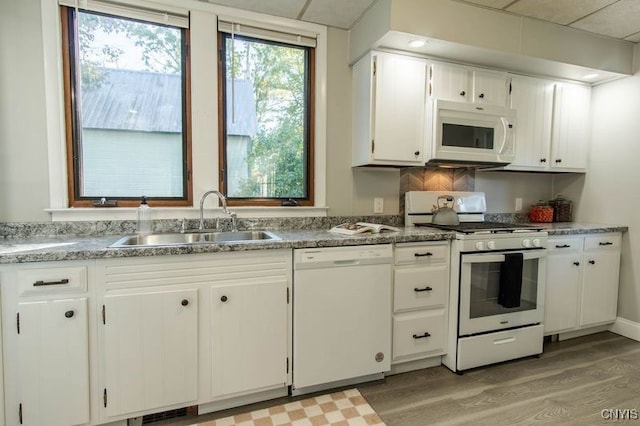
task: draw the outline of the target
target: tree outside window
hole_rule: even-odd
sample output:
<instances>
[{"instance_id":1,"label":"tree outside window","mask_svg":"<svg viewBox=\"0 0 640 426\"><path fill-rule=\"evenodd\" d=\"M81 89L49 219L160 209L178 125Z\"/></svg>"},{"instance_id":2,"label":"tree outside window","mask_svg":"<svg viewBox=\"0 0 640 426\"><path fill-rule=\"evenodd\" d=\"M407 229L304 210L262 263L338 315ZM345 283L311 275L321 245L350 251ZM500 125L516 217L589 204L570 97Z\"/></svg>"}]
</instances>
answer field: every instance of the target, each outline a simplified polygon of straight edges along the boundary
<instances>
[{"instance_id":1,"label":"tree outside window","mask_svg":"<svg viewBox=\"0 0 640 426\"><path fill-rule=\"evenodd\" d=\"M309 64L312 48L289 45L251 38L222 34L224 56L222 67L224 78L224 135L223 184L230 199L282 199L309 200L311 195L309 172L309 157L311 150L309 126L310 85Z\"/></svg>"}]
</instances>

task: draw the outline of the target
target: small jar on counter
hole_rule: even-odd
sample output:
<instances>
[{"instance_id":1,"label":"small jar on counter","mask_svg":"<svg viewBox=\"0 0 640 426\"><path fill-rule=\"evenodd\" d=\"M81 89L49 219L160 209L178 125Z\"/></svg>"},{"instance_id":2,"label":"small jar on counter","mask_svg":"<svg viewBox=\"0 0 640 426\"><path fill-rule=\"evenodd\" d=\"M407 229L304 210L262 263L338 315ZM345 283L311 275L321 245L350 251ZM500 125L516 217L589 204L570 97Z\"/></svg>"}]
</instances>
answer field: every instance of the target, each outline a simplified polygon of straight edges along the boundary
<instances>
[{"instance_id":1,"label":"small jar on counter","mask_svg":"<svg viewBox=\"0 0 640 426\"><path fill-rule=\"evenodd\" d=\"M549 205L552 206L554 211L553 216L553 222L572 222L572 201L568 200L561 195L559 195L554 199L549 201Z\"/></svg>"},{"instance_id":2,"label":"small jar on counter","mask_svg":"<svg viewBox=\"0 0 640 426\"><path fill-rule=\"evenodd\" d=\"M544 223L549 223L553 222L554 213L554 209L550 205L545 202L541 200L540 202L532 206L530 212L530 218L531 222Z\"/></svg>"}]
</instances>

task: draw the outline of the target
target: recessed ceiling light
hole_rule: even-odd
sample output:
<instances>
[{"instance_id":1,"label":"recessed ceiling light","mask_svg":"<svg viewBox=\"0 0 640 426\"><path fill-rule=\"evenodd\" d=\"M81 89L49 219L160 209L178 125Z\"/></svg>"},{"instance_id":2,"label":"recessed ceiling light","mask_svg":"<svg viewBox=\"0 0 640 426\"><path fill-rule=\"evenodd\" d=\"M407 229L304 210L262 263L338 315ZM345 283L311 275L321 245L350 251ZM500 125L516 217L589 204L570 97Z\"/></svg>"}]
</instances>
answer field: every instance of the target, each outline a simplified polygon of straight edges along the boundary
<instances>
[{"instance_id":1,"label":"recessed ceiling light","mask_svg":"<svg viewBox=\"0 0 640 426\"><path fill-rule=\"evenodd\" d=\"M597 73L591 73L583 76L584 79L593 79L599 76L599 74Z\"/></svg>"},{"instance_id":2,"label":"recessed ceiling light","mask_svg":"<svg viewBox=\"0 0 640 426\"><path fill-rule=\"evenodd\" d=\"M423 39L417 39L409 42L408 45L413 48L418 48L422 47L426 45L427 41Z\"/></svg>"}]
</instances>

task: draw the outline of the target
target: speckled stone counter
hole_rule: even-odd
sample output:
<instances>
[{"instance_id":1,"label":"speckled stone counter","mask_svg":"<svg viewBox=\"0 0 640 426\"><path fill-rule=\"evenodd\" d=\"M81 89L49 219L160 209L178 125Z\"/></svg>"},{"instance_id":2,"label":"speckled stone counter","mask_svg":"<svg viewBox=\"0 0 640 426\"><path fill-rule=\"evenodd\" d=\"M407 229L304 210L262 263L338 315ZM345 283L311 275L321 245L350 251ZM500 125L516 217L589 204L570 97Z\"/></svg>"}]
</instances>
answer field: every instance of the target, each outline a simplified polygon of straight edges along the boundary
<instances>
[{"instance_id":1,"label":"speckled stone counter","mask_svg":"<svg viewBox=\"0 0 640 426\"><path fill-rule=\"evenodd\" d=\"M218 243L203 243L168 246L113 248L109 247L123 236L86 237L88 236L70 237L13 239L0 240L0 264L71 260L82 260L142 256L173 255L251 250L294 248L332 247L375 244L447 240L453 238L454 233L427 228L401 228L401 232L386 232L378 234L363 234L352 236L346 236L319 230L307 231L303 230L273 231L281 240L263 240L248 242Z\"/></svg>"},{"instance_id":2,"label":"speckled stone counter","mask_svg":"<svg viewBox=\"0 0 640 426\"><path fill-rule=\"evenodd\" d=\"M559 222L557 223L538 223L534 224L541 227L548 232L549 237L550 236L584 234L616 232L628 232L628 227L626 226L586 224L573 222Z\"/></svg>"},{"instance_id":3,"label":"speckled stone counter","mask_svg":"<svg viewBox=\"0 0 640 426\"><path fill-rule=\"evenodd\" d=\"M431 241L454 239L455 233L443 231L433 228L411 228L400 228L400 232L386 232L379 234L363 234L352 236L347 236L331 233L325 230L272 230L281 240L265 240L246 242L220 243L203 243L168 246L113 248L109 247L126 234L93 236L70 236L58 235L51 237L26 237L0 239L0 264L54 261L165 255L176 255L233 251L297 248L332 247L375 244ZM615 232L628 232L627 226L596 225L568 222L563 223L536 224L545 229L550 236Z\"/></svg>"}]
</instances>

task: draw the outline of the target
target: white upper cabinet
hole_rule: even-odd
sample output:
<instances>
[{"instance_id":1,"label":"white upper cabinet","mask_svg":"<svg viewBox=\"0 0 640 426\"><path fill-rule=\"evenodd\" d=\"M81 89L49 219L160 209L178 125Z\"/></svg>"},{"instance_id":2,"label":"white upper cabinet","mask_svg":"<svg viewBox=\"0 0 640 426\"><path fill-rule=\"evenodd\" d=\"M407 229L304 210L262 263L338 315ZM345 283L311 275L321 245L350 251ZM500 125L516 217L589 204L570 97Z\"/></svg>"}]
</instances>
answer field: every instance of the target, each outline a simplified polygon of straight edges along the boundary
<instances>
[{"instance_id":1,"label":"white upper cabinet","mask_svg":"<svg viewBox=\"0 0 640 426\"><path fill-rule=\"evenodd\" d=\"M432 98L460 102L470 102L482 105L491 105L506 106L508 89L507 82L507 73L474 68L444 63L432 63L430 69L430 93Z\"/></svg>"},{"instance_id":2,"label":"white upper cabinet","mask_svg":"<svg viewBox=\"0 0 640 426\"><path fill-rule=\"evenodd\" d=\"M553 129L551 139L551 166L558 171L586 171L590 132L590 102L591 88L583 85L564 83L557 83L555 89L553 124Z\"/></svg>"},{"instance_id":3,"label":"white upper cabinet","mask_svg":"<svg viewBox=\"0 0 640 426\"><path fill-rule=\"evenodd\" d=\"M587 168L587 154L589 146L590 106L590 87L571 83L557 82L529 77L513 75L511 81L510 108L517 110L516 141L516 159L504 169L529 171L574 172L585 172Z\"/></svg>"},{"instance_id":4,"label":"white upper cabinet","mask_svg":"<svg viewBox=\"0 0 640 426\"><path fill-rule=\"evenodd\" d=\"M353 101L352 166L375 165L415 166L424 164L426 158L425 145L426 94L427 72L427 61L420 59L382 52L371 52L353 66Z\"/></svg>"},{"instance_id":5,"label":"white upper cabinet","mask_svg":"<svg viewBox=\"0 0 640 426\"><path fill-rule=\"evenodd\" d=\"M514 169L541 170L548 169L550 164L550 139L552 122L554 87L554 82L536 78L514 75L511 79L511 85L510 108L516 110L516 127L515 132L516 158L507 168Z\"/></svg>"}]
</instances>

